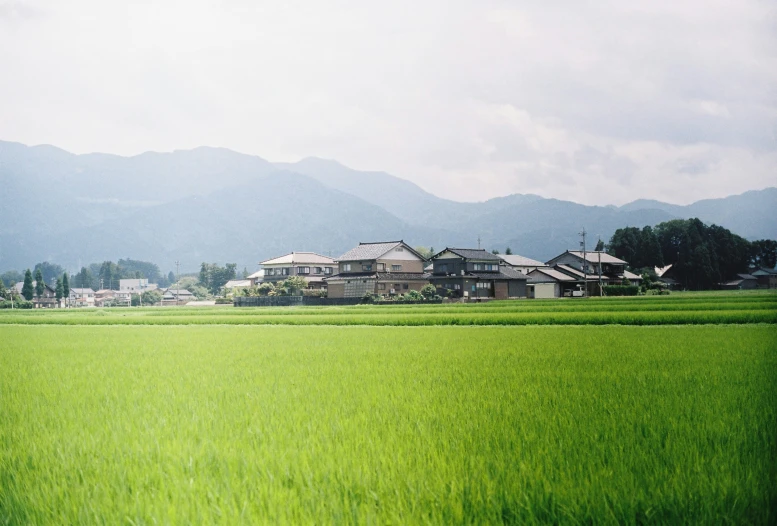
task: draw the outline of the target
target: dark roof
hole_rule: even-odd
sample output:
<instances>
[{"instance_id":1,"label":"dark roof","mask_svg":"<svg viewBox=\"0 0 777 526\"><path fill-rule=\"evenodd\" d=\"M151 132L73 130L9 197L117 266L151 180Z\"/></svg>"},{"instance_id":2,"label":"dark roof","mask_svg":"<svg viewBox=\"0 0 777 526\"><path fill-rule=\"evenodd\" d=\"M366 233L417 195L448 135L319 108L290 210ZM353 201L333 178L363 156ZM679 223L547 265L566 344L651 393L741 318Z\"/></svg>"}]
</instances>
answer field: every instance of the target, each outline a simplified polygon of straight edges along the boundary
<instances>
[{"instance_id":1,"label":"dark roof","mask_svg":"<svg viewBox=\"0 0 777 526\"><path fill-rule=\"evenodd\" d=\"M382 281L407 281L418 280L427 281L432 274L426 273L413 273L391 272L355 272L353 273L342 273L327 277L324 279L325 281L334 280L358 279L365 278L376 279Z\"/></svg>"},{"instance_id":2,"label":"dark roof","mask_svg":"<svg viewBox=\"0 0 777 526\"><path fill-rule=\"evenodd\" d=\"M584 276L583 272L569 265L563 264L555 265L554 269L561 272L582 280ZM598 274L592 274L588 273L586 277L587 280L598 280ZM603 275L603 277L609 277L604 275Z\"/></svg>"},{"instance_id":3,"label":"dark roof","mask_svg":"<svg viewBox=\"0 0 777 526\"><path fill-rule=\"evenodd\" d=\"M500 257L489 252L484 249L477 249L455 248L445 247L447 248L434 255L431 259L435 258L441 254L447 251L451 252L463 258L468 259L491 261L500 262L502 261Z\"/></svg>"},{"instance_id":4,"label":"dark roof","mask_svg":"<svg viewBox=\"0 0 777 526\"><path fill-rule=\"evenodd\" d=\"M453 279L467 279L490 280L526 280L527 276L512 269L501 269L504 271L496 272L468 272L463 275L459 274L441 275L431 275L430 279L437 281Z\"/></svg>"},{"instance_id":5,"label":"dark roof","mask_svg":"<svg viewBox=\"0 0 777 526\"><path fill-rule=\"evenodd\" d=\"M757 278L756 277L749 274L745 274L741 273L736 276L742 280L757 280Z\"/></svg>"},{"instance_id":6,"label":"dark roof","mask_svg":"<svg viewBox=\"0 0 777 526\"><path fill-rule=\"evenodd\" d=\"M425 258L402 240L397 241L370 243L361 243L356 247L335 259L339 261L375 260L389 251L401 245L406 250L412 253L425 262Z\"/></svg>"}]
</instances>

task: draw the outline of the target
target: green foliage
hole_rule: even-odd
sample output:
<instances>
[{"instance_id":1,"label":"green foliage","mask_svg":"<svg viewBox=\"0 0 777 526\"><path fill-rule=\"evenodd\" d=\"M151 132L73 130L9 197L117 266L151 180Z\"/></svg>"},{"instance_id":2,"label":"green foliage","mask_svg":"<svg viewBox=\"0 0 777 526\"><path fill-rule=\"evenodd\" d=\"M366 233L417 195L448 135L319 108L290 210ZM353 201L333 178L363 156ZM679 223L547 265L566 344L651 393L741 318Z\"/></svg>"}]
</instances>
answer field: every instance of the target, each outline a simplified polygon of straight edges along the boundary
<instances>
[{"instance_id":1,"label":"green foliage","mask_svg":"<svg viewBox=\"0 0 777 526\"><path fill-rule=\"evenodd\" d=\"M32 301L24 300L15 295L13 301L9 299L0 301L0 309L22 309L29 310L33 309L34 305Z\"/></svg>"},{"instance_id":2,"label":"green foliage","mask_svg":"<svg viewBox=\"0 0 777 526\"><path fill-rule=\"evenodd\" d=\"M0 358L2 465L0 513L8 524L255 524L503 524L726 524L774 524L777 495L773 468L777 460L777 384L776 327L764 325L651 328L629 327L416 327L144 327L4 327ZM111 310L85 309L92 318L111 320ZM365 307L361 309L414 310L414 306ZM25 312L18 316L57 317L51 313Z\"/></svg>"},{"instance_id":3,"label":"green foliage","mask_svg":"<svg viewBox=\"0 0 777 526\"><path fill-rule=\"evenodd\" d=\"M40 267L35 272L35 282L34 286L35 294L39 298L43 296L45 288L45 284L43 276Z\"/></svg>"},{"instance_id":4,"label":"green foliage","mask_svg":"<svg viewBox=\"0 0 777 526\"><path fill-rule=\"evenodd\" d=\"M143 305L153 305L161 303L162 299L162 294L157 290L149 290L143 292L141 296Z\"/></svg>"},{"instance_id":5,"label":"green foliage","mask_svg":"<svg viewBox=\"0 0 777 526\"><path fill-rule=\"evenodd\" d=\"M307 282L303 277L299 276L291 276L282 282L282 287L286 289L290 295L297 295L303 290L307 287Z\"/></svg>"},{"instance_id":6,"label":"green foliage","mask_svg":"<svg viewBox=\"0 0 777 526\"><path fill-rule=\"evenodd\" d=\"M275 290L274 284L270 282L262 282L257 288L258 294L261 296L266 296Z\"/></svg>"},{"instance_id":7,"label":"green foliage","mask_svg":"<svg viewBox=\"0 0 777 526\"><path fill-rule=\"evenodd\" d=\"M658 238L652 227L646 226L641 230L635 227L617 229L610 240L608 247L608 253L626 261L631 268L658 267L664 267L664 259ZM597 245L597 250L604 247L604 242L600 239Z\"/></svg>"},{"instance_id":8,"label":"green foliage","mask_svg":"<svg viewBox=\"0 0 777 526\"><path fill-rule=\"evenodd\" d=\"M76 288L92 288L93 284L93 279L92 275L91 270L83 266L80 271L76 276Z\"/></svg>"},{"instance_id":9,"label":"green foliage","mask_svg":"<svg viewBox=\"0 0 777 526\"><path fill-rule=\"evenodd\" d=\"M420 293L424 299L428 300L433 299L437 294L435 285L429 284L421 287Z\"/></svg>"},{"instance_id":10,"label":"green foliage","mask_svg":"<svg viewBox=\"0 0 777 526\"><path fill-rule=\"evenodd\" d=\"M425 299L421 292L414 290L409 290L408 292L404 294L402 299L406 301L421 301Z\"/></svg>"},{"instance_id":11,"label":"green foliage","mask_svg":"<svg viewBox=\"0 0 777 526\"><path fill-rule=\"evenodd\" d=\"M210 293L214 295L219 294L220 289L229 281L236 278L236 263L228 263L224 268L215 263L209 264L202 262L199 276L199 285L205 288Z\"/></svg>"},{"instance_id":12,"label":"green foliage","mask_svg":"<svg viewBox=\"0 0 777 526\"><path fill-rule=\"evenodd\" d=\"M60 265L47 262L40 262L42 263L37 263L33 269L33 272L37 279L37 272L41 270L42 277L42 281L47 284L49 284L55 279L61 276L65 271Z\"/></svg>"},{"instance_id":13,"label":"green foliage","mask_svg":"<svg viewBox=\"0 0 777 526\"><path fill-rule=\"evenodd\" d=\"M32 281L32 274L30 269L26 269L24 276L24 281L22 290L21 294L27 301L31 301L34 296L34 290Z\"/></svg>"},{"instance_id":14,"label":"green foliage","mask_svg":"<svg viewBox=\"0 0 777 526\"><path fill-rule=\"evenodd\" d=\"M428 248L424 246L417 246L413 248L417 252L426 260L430 259L433 255L435 255L433 246Z\"/></svg>"},{"instance_id":15,"label":"green foliage","mask_svg":"<svg viewBox=\"0 0 777 526\"><path fill-rule=\"evenodd\" d=\"M60 278L56 278L56 281L55 296L58 302L64 297L64 290L62 281Z\"/></svg>"},{"instance_id":16,"label":"green foliage","mask_svg":"<svg viewBox=\"0 0 777 526\"><path fill-rule=\"evenodd\" d=\"M757 240L750 243L750 252L749 261L751 265L761 268L774 269L777 265L777 241L766 239L761 240Z\"/></svg>"},{"instance_id":17,"label":"green foliage","mask_svg":"<svg viewBox=\"0 0 777 526\"><path fill-rule=\"evenodd\" d=\"M18 271L14 270L9 270L0 275L0 279L4 282L5 286L9 287L16 283L21 282L24 278L23 274Z\"/></svg>"},{"instance_id":18,"label":"green foliage","mask_svg":"<svg viewBox=\"0 0 777 526\"><path fill-rule=\"evenodd\" d=\"M131 306L140 306L141 302L141 296L138 294L132 294L131 297Z\"/></svg>"},{"instance_id":19,"label":"green foliage","mask_svg":"<svg viewBox=\"0 0 777 526\"><path fill-rule=\"evenodd\" d=\"M624 285L610 285L602 287L606 296L634 296L638 295L640 291L640 286L632 285L625 283L629 280L624 280Z\"/></svg>"},{"instance_id":20,"label":"green foliage","mask_svg":"<svg viewBox=\"0 0 777 526\"><path fill-rule=\"evenodd\" d=\"M512 255L513 253L510 247L507 247L505 251L505 255Z\"/></svg>"},{"instance_id":21,"label":"green foliage","mask_svg":"<svg viewBox=\"0 0 777 526\"><path fill-rule=\"evenodd\" d=\"M64 272L62 278L63 293L65 298L69 298L70 292L69 278L67 272Z\"/></svg>"}]
</instances>

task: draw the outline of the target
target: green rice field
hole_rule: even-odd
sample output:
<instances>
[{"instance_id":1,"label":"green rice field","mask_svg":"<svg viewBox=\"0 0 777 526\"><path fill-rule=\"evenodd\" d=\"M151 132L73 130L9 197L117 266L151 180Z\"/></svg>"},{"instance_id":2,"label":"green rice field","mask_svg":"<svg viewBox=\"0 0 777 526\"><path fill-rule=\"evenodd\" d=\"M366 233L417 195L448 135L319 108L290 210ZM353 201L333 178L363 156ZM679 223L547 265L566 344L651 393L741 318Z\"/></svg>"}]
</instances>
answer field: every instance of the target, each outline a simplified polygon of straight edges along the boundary
<instances>
[{"instance_id":1,"label":"green rice field","mask_svg":"<svg viewBox=\"0 0 777 526\"><path fill-rule=\"evenodd\" d=\"M220 308L169 308L0 312L0 524L451 524L474 523L543 524L775 524L777 517L777 298L772 294L713 294L611 299L498 302L481 304L252 309Z\"/></svg>"}]
</instances>

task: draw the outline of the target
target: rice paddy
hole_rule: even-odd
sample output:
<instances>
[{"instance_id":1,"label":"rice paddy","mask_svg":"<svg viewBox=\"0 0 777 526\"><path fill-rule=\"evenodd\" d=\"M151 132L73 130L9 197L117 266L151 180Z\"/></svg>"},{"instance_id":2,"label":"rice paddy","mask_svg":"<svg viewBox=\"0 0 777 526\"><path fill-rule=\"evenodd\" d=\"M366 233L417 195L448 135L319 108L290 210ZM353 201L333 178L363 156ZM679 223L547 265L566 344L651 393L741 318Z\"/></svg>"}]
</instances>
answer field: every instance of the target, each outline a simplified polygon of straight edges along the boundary
<instances>
[{"instance_id":1,"label":"rice paddy","mask_svg":"<svg viewBox=\"0 0 777 526\"><path fill-rule=\"evenodd\" d=\"M353 523L535 523L774 523L777 518L777 330L774 294L731 294L557 302L511 302L465 305L266 309L122 309L0 313L0 524ZM692 321L643 327L655 319ZM527 319L541 326L514 326ZM563 325L578 316L579 326Z\"/></svg>"}]
</instances>

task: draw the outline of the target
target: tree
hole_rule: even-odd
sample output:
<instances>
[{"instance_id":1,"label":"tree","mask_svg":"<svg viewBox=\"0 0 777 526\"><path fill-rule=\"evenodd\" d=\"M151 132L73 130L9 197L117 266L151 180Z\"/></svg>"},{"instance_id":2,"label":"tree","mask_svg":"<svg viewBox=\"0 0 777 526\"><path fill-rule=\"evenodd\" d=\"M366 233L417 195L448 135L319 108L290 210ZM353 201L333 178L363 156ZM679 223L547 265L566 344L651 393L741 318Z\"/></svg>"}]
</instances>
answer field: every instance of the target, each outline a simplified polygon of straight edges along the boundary
<instances>
[{"instance_id":1,"label":"tree","mask_svg":"<svg viewBox=\"0 0 777 526\"><path fill-rule=\"evenodd\" d=\"M492 252L492 254L497 255L499 255L499 251L497 249L493 249Z\"/></svg>"},{"instance_id":2,"label":"tree","mask_svg":"<svg viewBox=\"0 0 777 526\"><path fill-rule=\"evenodd\" d=\"M283 283L283 287L287 289L291 295L294 295L303 289L307 288L307 281L303 277L299 276L293 276L286 279Z\"/></svg>"},{"instance_id":3,"label":"tree","mask_svg":"<svg viewBox=\"0 0 777 526\"><path fill-rule=\"evenodd\" d=\"M199 276L199 284L204 287L212 294L218 294L220 289L227 281L235 279L236 275L236 263L230 263L223 267L218 266L216 263L210 264L202 262Z\"/></svg>"},{"instance_id":4,"label":"tree","mask_svg":"<svg viewBox=\"0 0 777 526\"><path fill-rule=\"evenodd\" d=\"M431 248L433 247L427 248L424 246L417 246L413 249L425 259L427 260L431 258L434 254L433 250L435 249Z\"/></svg>"},{"instance_id":5,"label":"tree","mask_svg":"<svg viewBox=\"0 0 777 526\"><path fill-rule=\"evenodd\" d=\"M1 279L0 281L0 298L5 298L7 293L5 285Z\"/></svg>"},{"instance_id":6,"label":"tree","mask_svg":"<svg viewBox=\"0 0 777 526\"><path fill-rule=\"evenodd\" d=\"M505 251L505 255L512 255L513 253L510 247L507 247Z\"/></svg>"},{"instance_id":7,"label":"tree","mask_svg":"<svg viewBox=\"0 0 777 526\"><path fill-rule=\"evenodd\" d=\"M764 239L751 242L749 258L750 264L756 267L771 269L777 267L777 241L768 239Z\"/></svg>"},{"instance_id":8,"label":"tree","mask_svg":"<svg viewBox=\"0 0 777 526\"><path fill-rule=\"evenodd\" d=\"M266 296L275 289L274 285L270 282L263 282L257 287L257 291L260 296Z\"/></svg>"},{"instance_id":9,"label":"tree","mask_svg":"<svg viewBox=\"0 0 777 526\"><path fill-rule=\"evenodd\" d=\"M605 249L605 245L603 241L604 240L599 239L595 247L594 251L597 252L603 252Z\"/></svg>"},{"instance_id":10,"label":"tree","mask_svg":"<svg viewBox=\"0 0 777 526\"><path fill-rule=\"evenodd\" d=\"M22 295L26 300L31 301L34 295L34 291L32 281L32 273L30 269L26 269L24 277L24 281L22 291Z\"/></svg>"},{"instance_id":11,"label":"tree","mask_svg":"<svg viewBox=\"0 0 777 526\"><path fill-rule=\"evenodd\" d=\"M45 289L45 281L44 283L42 272L39 267L35 272L35 286L34 286L36 297L42 297Z\"/></svg>"},{"instance_id":12,"label":"tree","mask_svg":"<svg viewBox=\"0 0 777 526\"><path fill-rule=\"evenodd\" d=\"M50 283L64 272L64 269L59 265L47 262L42 262L36 264L33 270L34 275L36 275L39 269L42 273L44 283Z\"/></svg>"},{"instance_id":13,"label":"tree","mask_svg":"<svg viewBox=\"0 0 777 526\"><path fill-rule=\"evenodd\" d=\"M15 270L11 270L3 273L0 277L5 284L5 285L9 287L16 283L17 283L23 280L23 274Z\"/></svg>"},{"instance_id":14,"label":"tree","mask_svg":"<svg viewBox=\"0 0 777 526\"><path fill-rule=\"evenodd\" d=\"M168 282L171 283L171 284L176 282L176 279L174 274L171 270L168 274Z\"/></svg>"},{"instance_id":15,"label":"tree","mask_svg":"<svg viewBox=\"0 0 777 526\"><path fill-rule=\"evenodd\" d=\"M80 288L91 288L92 284L92 275L90 270L86 267L82 267L78 275L76 281Z\"/></svg>"},{"instance_id":16,"label":"tree","mask_svg":"<svg viewBox=\"0 0 777 526\"><path fill-rule=\"evenodd\" d=\"M153 305L159 303L161 303L162 299L162 294L157 290L149 290L142 293L141 297L143 305Z\"/></svg>"},{"instance_id":17,"label":"tree","mask_svg":"<svg viewBox=\"0 0 777 526\"><path fill-rule=\"evenodd\" d=\"M64 274L63 272L62 283L64 296L67 300L65 301L69 301L70 292L70 288L68 275L66 271Z\"/></svg>"},{"instance_id":18,"label":"tree","mask_svg":"<svg viewBox=\"0 0 777 526\"><path fill-rule=\"evenodd\" d=\"M63 283L61 279L60 278L56 278L56 281L55 296L56 297L58 304L64 296L64 292Z\"/></svg>"},{"instance_id":19,"label":"tree","mask_svg":"<svg viewBox=\"0 0 777 526\"><path fill-rule=\"evenodd\" d=\"M424 299L429 300L433 298L437 295L436 288L433 284L427 284L421 288L420 293Z\"/></svg>"}]
</instances>

